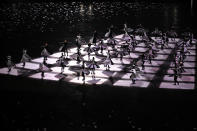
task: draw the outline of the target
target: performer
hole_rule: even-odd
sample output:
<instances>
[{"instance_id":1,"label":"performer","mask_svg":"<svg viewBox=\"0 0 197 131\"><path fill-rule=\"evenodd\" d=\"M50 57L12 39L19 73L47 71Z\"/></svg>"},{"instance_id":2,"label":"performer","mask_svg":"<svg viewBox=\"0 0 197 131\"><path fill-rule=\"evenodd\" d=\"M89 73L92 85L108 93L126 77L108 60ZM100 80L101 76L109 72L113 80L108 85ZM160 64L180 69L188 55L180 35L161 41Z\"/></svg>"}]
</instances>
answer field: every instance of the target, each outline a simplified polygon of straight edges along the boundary
<instances>
[{"instance_id":1,"label":"performer","mask_svg":"<svg viewBox=\"0 0 197 131\"><path fill-rule=\"evenodd\" d=\"M152 46L150 46L148 52L148 56L147 57L149 61L150 65L152 62L152 58L154 58L154 52L152 48Z\"/></svg>"},{"instance_id":2,"label":"performer","mask_svg":"<svg viewBox=\"0 0 197 131\"><path fill-rule=\"evenodd\" d=\"M44 64L40 63L39 65L39 69L41 72L41 78L43 79L45 77L44 74L44 69L43 68Z\"/></svg>"},{"instance_id":3,"label":"performer","mask_svg":"<svg viewBox=\"0 0 197 131\"><path fill-rule=\"evenodd\" d=\"M137 70L133 69L132 68L130 77L132 81L132 84L135 84L136 78L136 71Z\"/></svg>"},{"instance_id":4,"label":"performer","mask_svg":"<svg viewBox=\"0 0 197 131\"><path fill-rule=\"evenodd\" d=\"M51 69L46 66L42 63L40 63L39 66L38 71L41 71L41 76L43 80L43 77L45 77L44 73L47 72L53 71Z\"/></svg>"},{"instance_id":5,"label":"performer","mask_svg":"<svg viewBox=\"0 0 197 131\"><path fill-rule=\"evenodd\" d=\"M91 62L88 66L88 67L91 71L92 77L94 80L95 76L95 68L100 68L98 64L97 66L97 62L95 62L95 59L94 56Z\"/></svg>"},{"instance_id":6,"label":"performer","mask_svg":"<svg viewBox=\"0 0 197 131\"><path fill-rule=\"evenodd\" d=\"M189 37L190 45L192 44L193 38L193 33L190 33Z\"/></svg>"},{"instance_id":7,"label":"performer","mask_svg":"<svg viewBox=\"0 0 197 131\"><path fill-rule=\"evenodd\" d=\"M51 54L47 51L48 43L45 43L45 45L41 47L43 47L42 53L41 51L41 56L45 57L44 58L45 63L47 59L47 57Z\"/></svg>"},{"instance_id":8,"label":"performer","mask_svg":"<svg viewBox=\"0 0 197 131\"><path fill-rule=\"evenodd\" d=\"M93 34L92 43L96 46L97 39L98 35L96 29Z\"/></svg>"},{"instance_id":9,"label":"performer","mask_svg":"<svg viewBox=\"0 0 197 131\"><path fill-rule=\"evenodd\" d=\"M95 51L96 48L91 47L91 43L88 43L88 47L83 50L86 51L87 51L88 55L88 60L90 60L90 54Z\"/></svg>"},{"instance_id":10,"label":"performer","mask_svg":"<svg viewBox=\"0 0 197 131\"><path fill-rule=\"evenodd\" d=\"M174 68L177 68L178 67L179 59L179 55L177 55L177 52L175 52L174 57Z\"/></svg>"},{"instance_id":11,"label":"performer","mask_svg":"<svg viewBox=\"0 0 197 131\"><path fill-rule=\"evenodd\" d=\"M64 71L64 69L66 65L64 63L63 58L60 58L60 62L61 70L61 75Z\"/></svg>"},{"instance_id":12,"label":"performer","mask_svg":"<svg viewBox=\"0 0 197 131\"><path fill-rule=\"evenodd\" d=\"M179 55L182 55L184 61L185 57L186 59L186 54L190 54L190 53L187 48L186 46L182 45L180 53L182 53Z\"/></svg>"},{"instance_id":13,"label":"performer","mask_svg":"<svg viewBox=\"0 0 197 131\"><path fill-rule=\"evenodd\" d=\"M179 82L177 81L178 77L178 72L176 67L174 70L174 85L178 84L179 86Z\"/></svg>"},{"instance_id":14,"label":"performer","mask_svg":"<svg viewBox=\"0 0 197 131\"><path fill-rule=\"evenodd\" d=\"M112 50L116 53L113 54L117 57L120 56L120 60L122 63L123 57L124 56L128 54L128 51L122 47L119 47L118 51L117 49Z\"/></svg>"},{"instance_id":15,"label":"performer","mask_svg":"<svg viewBox=\"0 0 197 131\"><path fill-rule=\"evenodd\" d=\"M184 62L182 61L179 62L179 67L180 73L181 73L185 72L184 67Z\"/></svg>"},{"instance_id":16,"label":"performer","mask_svg":"<svg viewBox=\"0 0 197 131\"><path fill-rule=\"evenodd\" d=\"M81 54L79 48L77 51L77 59L76 59L79 64L81 60Z\"/></svg>"},{"instance_id":17,"label":"performer","mask_svg":"<svg viewBox=\"0 0 197 131\"><path fill-rule=\"evenodd\" d=\"M69 57L71 57L71 59L76 60L78 64L83 60L83 55L82 57L81 53L79 49L77 49L77 53L75 53Z\"/></svg>"},{"instance_id":18,"label":"performer","mask_svg":"<svg viewBox=\"0 0 197 131\"><path fill-rule=\"evenodd\" d=\"M62 57L61 55L57 61L56 60L57 64L61 67L61 75L64 71L64 69L68 63L68 62L64 57L63 53L62 52Z\"/></svg>"},{"instance_id":19,"label":"performer","mask_svg":"<svg viewBox=\"0 0 197 131\"><path fill-rule=\"evenodd\" d=\"M79 50L81 47L82 42L80 32L77 36L76 41L76 45Z\"/></svg>"},{"instance_id":20,"label":"performer","mask_svg":"<svg viewBox=\"0 0 197 131\"><path fill-rule=\"evenodd\" d=\"M67 40L64 40L63 44L62 45L59 50L59 51L64 53L64 57L65 55L65 51L68 57L68 53L67 44L68 46Z\"/></svg>"},{"instance_id":21,"label":"performer","mask_svg":"<svg viewBox=\"0 0 197 131\"><path fill-rule=\"evenodd\" d=\"M103 54L103 50L106 49L107 46L105 45L103 39L99 42L98 47L99 48L101 52L99 53Z\"/></svg>"},{"instance_id":22,"label":"performer","mask_svg":"<svg viewBox=\"0 0 197 131\"><path fill-rule=\"evenodd\" d=\"M111 59L110 51L108 49L107 57L104 62L104 66L106 67L106 70L110 70L110 66L108 65L113 65L113 63Z\"/></svg>"},{"instance_id":23,"label":"performer","mask_svg":"<svg viewBox=\"0 0 197 131\"><path fill-rule=\"evenodd\" d=\"M176 32L175 31L173 32L172 30L172 37L173 39L171 40L175 41L177 36L178 36Z\"/></svg>"},{"instance_id":24,"label":"performer","mask_svg":"<svg viewBox=\"0 0 197 131\"><path fill-rule=\"evenodd\" d=\"M125 33L128 32L128 28L126 22L124 25L124 29L123 29Z\"/></svg>"},{"instance_id":25,"label":"performer","mask_svg":"<svg viewBox=\"0 0 197 131\"><path fill-rule=\"evenodd\" d=\"M130 40L128 43L129 44L128 48L128 52L129 54L134 51L135 51L135 44L136 46L135 42Z\"/></svg>"},{"instance_id":26,"label":"performer","mask_svg":"<svg viewBox=\"0 0 197 131\"><path fill-rule=\"evenodd\" d=\"M166 34L167 33L162 33L162 40L163 40L165 45L168 46L169 39L168 38Z\"/></svg>"},{"instance_id":27,"label":"performer","mask_svg":"<svg viewBox=\"0 0 197 131\"><path fill-rule=\"evenodd\" d=\"M8 57L7 55L7 62L8 72L8 74L11 70L15 65L12 61L10 54Z\"/></svg>"},{"instance_id":28,"label":"performer","mask_svg":"<svg viewBox=\"0 0 197 131\"><path fill-rule=\"evenodd\" d=\"M145 70L145 64L144 66L145 62L145 54L143 53L141 57L142 63L141 67L142 65L142 70Z\"/></svg>"},{"instance_id":29,"label":"performer","mask_svg":"<svg viewBox=\"0 0 197 131\"><path fill-rule=\"evenodd\" d=\"M86 75L85 70L85 62L83 60L82 67L82 74L83 80L82 78L83 84L85 84L85 73Z\"/></svg>"},{"instance_id":30,"label":"performer","mask_svg":"<svg viewBox=\"0 0 197 131\"><path fill-rule=\"evenodd\" d=\"M21 61L23 64L23 69L25 66L26 62L31 60L31 57L27 54L27 50L24 49L23 51L23 55L22 56Z\"/></svg>"},{"instance_id":31,"label":"performer","mask_svg":"<svg viewBox=\"0 0 197 131\"><path fill-rule=\"evenodd\" d=\"M111 40L113 38L114 30L114 26L112 24L109 29L109 36L108 36Z\"/></svg>"},{"instance_id":32,"label":"performer","mask_svg":"<svg viewBox=\"0 0 197 131\"><path fill-rule=\"evenodd\" d=\"M165 43L163 39L162 39L160 43L161 47L161 51L162 50L164 49L164 45Z\"/></svg>"},{"instance_id":33,"label":"performer","mask_svg":"<svg viewBox=\"0 0 197 131\"><path fill-rule=\"evenodd\" d=\"M108 46L112 46L113 49L116 47L114 46L118 44L118 40L117 42L116 40L112 38L108 38L107 40L107 44Z\"/></svg>"},{"instance_id":34,"label":"performer","mask_svg":"<svg viewBox=\"0 0 197 131\"><path fill-rule=\"evenodd\" d=\"M113 33L112 35L113 31L113 24L108 30L108 31L105 35L106 38L112 39L113 37Z\"/></svg>"}]
</instances>

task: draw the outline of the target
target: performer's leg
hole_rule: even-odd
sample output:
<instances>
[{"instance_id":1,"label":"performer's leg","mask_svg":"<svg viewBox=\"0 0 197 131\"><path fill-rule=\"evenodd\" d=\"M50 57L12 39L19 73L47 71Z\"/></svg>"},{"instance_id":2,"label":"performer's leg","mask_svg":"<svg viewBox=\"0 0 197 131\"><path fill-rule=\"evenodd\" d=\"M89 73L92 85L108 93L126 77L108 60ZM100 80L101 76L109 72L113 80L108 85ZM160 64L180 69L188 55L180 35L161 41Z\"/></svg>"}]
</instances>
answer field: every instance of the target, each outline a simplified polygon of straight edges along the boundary
<instances>
[{"instance_id":1,"label":"performer's leg","mask_svg":"<svg viewBox=\"0 0 197 131\"><path fill-rule=\"evenodd\" d=\"M23 62L23 69L25 67L26 63L27 62Z\"/></svg>"},{"instance_id":2,"label":"performer's leg","mask_svg":"<svg viewBox=\"0 0 197 131\"><path fill-rule=\"evenodd\" d=\"M144 64L142 64L142 70L146 69L145 68Z\"/></svg>"},{"instance_id":3,"label":"performer's leg","mask_svg":"<svg viewBox=\"0 0 197 131\"><path fill-rule=\"evenodd\" d=\"M149 57L150 65L152 63L152 59L151 56Z\"/></svg>"},{"instance_id":4,"label":"performer's leg","mask_svg":"<svg viewBox=\"0 0 197 131\"><path fill-rule=\"evenodd\" d=\"M9 65L8 70L9 73L11 71L11 67Z\"/></svg>"},{"instance_id":5,"label":"performer's leg","mask_svg":"<svg viewBox=\"0 0 197 131\"><path fill-rule=\"evenodd\" d=\"M133 84L135 84L135 79L133 79Z\"/></svg>"},{"instance_id":6,"label":"performer's leg","mask_svg":"<svg viewBox=\"0 0 197 131\"><path fill-rule=\"evenodd\" d=\"M93 73L95 79L95 71L93 69Z\"/></svg>"},{"instance_id":7,"label":"performer's leg","mask_svg":"<svg viewBox=\"0 0 197 131\"><path fill-rule=\"evenodd\" d=\"M41 77L43 80L44 75L44 71L42 71L41 73Z\"/></svg>"},{"instance_id":8,"label":"performer's leg","mask_svg":"<svg viewBox=\"0 0 197 131\"><path fill-rule=\"evenodd\" d=\"M176 76L174 76L174 85L176 85L177 79L176 81Z\"/></svg>"}]
</instances>

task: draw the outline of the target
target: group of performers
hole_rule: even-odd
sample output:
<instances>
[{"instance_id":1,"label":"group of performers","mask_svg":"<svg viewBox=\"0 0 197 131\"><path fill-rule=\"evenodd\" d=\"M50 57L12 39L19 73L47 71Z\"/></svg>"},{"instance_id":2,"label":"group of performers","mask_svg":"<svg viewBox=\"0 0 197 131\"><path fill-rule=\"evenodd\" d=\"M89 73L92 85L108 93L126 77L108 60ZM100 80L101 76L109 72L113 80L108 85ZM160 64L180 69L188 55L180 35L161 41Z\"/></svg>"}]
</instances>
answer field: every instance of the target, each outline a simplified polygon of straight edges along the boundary
<instances>
[{"instance_id":1,"label":"group of performers","mask_svg":"<svg viewBox=\"0 0 197 131\"><path fill-rule=\"evenodd\" d=\"M90 60L90 56L92 53L103 55L104 59L100 62L106 67L106 71L110 71L110 66L114 64L112 57L120 58L121 63L123 61L123 57L127 55L130 56L131 53L135 53L135 49L140 43L144 43L148 49L146 52L142 52L138 58L131 58L131 64L129 68L129 72L131 73L130 77L133 85L142 70L145 70L145 63L148 62L152 65L152 59L156 57L159 50L163 50L164 48L168 48L169 38L175 43L175 51L174 64L174 81L176 85L178 83L177 78L181 73L185 71L184 68L184 61L186 57L187 53L189 53L188 48L192 45L193 35L192 33L187 33L183 38L178 41L176 41L178 34L174 31L163 32L158 30L158 27L152 32L148 35L146 30L140 25L135 29L128 28L126 23L123 28L124 34L121 40L114 37L114 29L112 25L108 31L105 35L105 39L99 39L98 36L97 31L94 32L92 37L88 43L82 38L80 34L78 34L75 40L77 48L76 53L69 56L68 47L68 43L66 39L61 44L59 51L62 52L61 55L56 62L56 65L61 67L61 74L64 73L64 68L69 64L69 60L76 60L79 65L81 62L80 72L77 74L83 77L83 81L85 84L85 75L91 74L93 79L95 79L95 69L100 67L100 63L96 62L94 57ZM43 63L40 63L39 71L41 72L41 76L44 77L44 72L51 70L47 65L47 59L50 55L47 48L49 43L45 43L42 47L43 48L41 54L43 58ZM31 57L27 54L27 50L23 50L23 53L21 61L23 64L24 68L27 61L31 61ZM88 58L86 62L81 53L81 49L82 45L89 45L83 51L87 52ZM8 73L14 65L11 60L11 56L8 56L7 59ZM155 37L157 39L152 39L151 36ZM140 36L140 40L135 37ZM107 55L104 55L104 50Z\"/></svg>"}]
</instances>

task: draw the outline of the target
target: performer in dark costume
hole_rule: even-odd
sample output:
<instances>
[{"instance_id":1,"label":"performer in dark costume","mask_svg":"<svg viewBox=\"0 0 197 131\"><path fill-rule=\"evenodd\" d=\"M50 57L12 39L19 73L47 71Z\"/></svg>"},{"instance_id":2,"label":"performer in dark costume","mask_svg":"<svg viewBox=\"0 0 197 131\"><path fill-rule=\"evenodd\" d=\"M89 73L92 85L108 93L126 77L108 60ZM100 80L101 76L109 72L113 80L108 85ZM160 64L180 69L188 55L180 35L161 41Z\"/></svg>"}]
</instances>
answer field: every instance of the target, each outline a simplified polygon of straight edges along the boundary
<instances>
[{"instance_id":1,"label":"performer in dark costume","mask_svg":"<svg viewBox=\"0 0 197 131\"><path fill-rule=\"evenodd\" d=\"M178 84L179 86L179 82L177 81L178 77L178 72L176 67L174 70L174 85Z\"/></svg>"},{"instance_id":2,"label":"performer in dark costume","mask_svg":"<svg viewBox=\"0 0 197 131\"><path fill-rule=\"evenodd\" d=\"M136 72L134 68L133 70L132 68L130 77L132 81L132 84L135 84L136 78Z\"/></svg>"},{"instance_id":3,"label":"performer in dark costume","mask_svg":"<svg viewBox=\"0 0 197 131\"><path fill-rule=\"evenodd\" d=\"M107 48L107 45L104 44L103 39L99 42L97 49L98 47L99 49L101 54L103 54L103 50Z\"/></svg>"},{"instance_id":4,"label":"performer in dark costume","mask_svg":"<svg viewBox=\"0 0 197 131\"><path fill-rule=\"evenodd\" d=\"M64 71L64 69L68 63L68 62L64 57L63 53L62 52L62 57L61 55L57 61L56 60L57 64L61 67L61 75Z\"/></svg>"},{"instance_id":5,"label":"performer in dark costume","mask_svg":"<svg viewBox=\"0 0 197 131\"><path fill-rule=\"evenodd\" d=\"M83 80L82 78L83 84L85 84L85 73L86 75L85 70L85 62L83 60L82 67L82 74Z\"/></svg>"},{"instance_id":6,"label":"performer in dark costume","mask_svg":"<svg viewBox=\"0 0 197 131\"><path fill-rule=\"evenodd\" d=\"M67 45L68 45L67 40L64 40L63 44L62 45L59 50L59 51L64 53L64 57L65 55L65 51L67 55L65 56L68 56L68 52Z\"/></svg>"},{"instance_id":7,"label":"performer in dark costume","mask_svg":"<svg viewBox=\"0 0 197 131\"><path fill-rule=\"evenodd\" d=\"M96 44L98 35L96 29L93 34L92 42L95 46Z\"/></svg>"},{"instance_id":8,"label":"performer in dark costume","mask_svg":"<svg viewBox=\"0 0 197 131\"><path fill-rule=\"evenodd\" d=\"M23 50L23 54L21 60L21 62L23 63L23 67L24 69L25 65L26 62L31 60L31 57L27 54L27 50Z\"/></svg>"},{"instance_id":9,"label":"performer in dark costume","mask_svg":"<svg viewBox=\"0 0 197 131\"><path fill-rule=\"evenodd\" d=\"M43 49L41 53L41 56L45 57L44 58L44 60L42 60L46 62L47 58L50 54L47 50L48 44L49 43L45 43L43 47L42 45Z\"/></svg>"},{"instance_id":10,"label":"performer in dark costume","mask_svg":"<svg viewBox=\"0 0 197 131\"><path fill-rule=\"evenodd\" d=\"M115 53L113 54L117 57L120 56L120 61L123 62L122 59L123 61L123 56L124 56L128 54L128 50L127 52L124 48L120 47L117 51L117 49L113 49L113 50Z\"/></svg>"},{"instance_id":11,"label":"performer in dark costume","mask_svg":"<svg viewBox=\"0 0 197 131\"><path fill-rule=\"evenodd\" d=\"M65 66L63 58L60 58L60 62L61 70L61 75L64 71L64 69L66 65Z\"/></svg>"},{"instance_id":12,"label":"performer in dark costume","mask_svg":"<svg viewBox=\"0 0 197 131\"><path fill-rule=\"evenodd\" d=\"M43 59L43 63L46 67L47 65L46 59Z\"/></svg>"},{"instance_id":13,"label":"performer in dark costume","mask_svg":"<svg viewBox=\"0 0 197 131\"><path fill-rule=\"evenodd\" d=\"M149 64L152 64L152 58L154 58L154 52L152 48L152 46L150 46L148 52L147 57L149 61Z\"/></svg>"},{"instance_id":14,"label":"performer in dark costume","mask_svg":"<svg viewBox=\"0 0 197 131\"><path fill-rule=\"evenodd\" d=\"M113 38L114 30L114 26L112 24L109 29L109 38L113 39L111 38Z\"/></svg>"},{"instance_id":15,"label":"performer in dark costume","mask_svg":"<svg viewBox=\"0 0 197 131\"><path fill-rule=\"evenodd\" d=\"M168 46L169 39L168 38L166 34L167 33L162 33L162 40L164 41L164 45Z\"/></svg>"},{"instance_id":16,"label":"performer in dark costume","mask_svg":"<svg viewBox=\"0 0 197 131\"><path fill-rule=\"evenodd\" d=\"M97 62L95 62L95 59L94 56L91 62L88 66L89 69L91 70L92 78L95 78L95 68L100 68L98 64L97 66Z\"/></svg>"},{"instance_id":17,"label":"performer in dark costume","mask_svg":"<svg viewBox=\"0 0 197 131\"><path fill-rule=\"evenodd\" d=\"M12 61L11 56L7 56L7 62L8 72L12 71L11 70L15 65Z\"/></svg>"},{"instance_id":18,"label":"performer in dark costume","mask_svg":"<svg viewBox=\"0 0 197 131\"><path fill-rule=\"evenodd\" d=\"M143 53L141 57L142 63L141 67L142 65L142 70L145 70L145 64L144 66L145 62L145 54Z\"/></svg>"},{"instance_id":19,"label":"performer in dark costume","mask_svg":"<svg viewBox=\"0 0 197 131\"><path fill-rule=\"evenodd\" d=\"M77 51L77 62L80 63L81 61L81 54L79 48Z\"/></svg>"},{"instance_id":20,"label":"performer in dark costume","mask_svg":"<svg viewBox=\"0 0 197 131\"><path fill-rule=\"evenodd\" d=\"M103 61L105 68L106 66L106 70L110 70L110 66L108 65L113 65L113 63L111 59L110 51L108 49L107 57L104 62Z\"/></svg>"}]
</instances>

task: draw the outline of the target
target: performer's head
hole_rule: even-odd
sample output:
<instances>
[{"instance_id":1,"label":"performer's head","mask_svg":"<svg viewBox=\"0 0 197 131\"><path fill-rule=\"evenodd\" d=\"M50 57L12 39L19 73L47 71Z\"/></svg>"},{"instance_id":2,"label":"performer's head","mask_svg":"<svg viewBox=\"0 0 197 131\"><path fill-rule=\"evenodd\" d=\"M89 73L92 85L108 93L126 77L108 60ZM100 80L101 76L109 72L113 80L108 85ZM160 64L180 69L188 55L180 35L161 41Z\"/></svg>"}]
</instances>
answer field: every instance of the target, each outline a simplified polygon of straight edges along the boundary
<instances>
[{"instance_id":1,"label":"performer's head","mask_svg":"<svg viewBox=\"0 0 197 131\"><path fill-rule=\"evenodd\" d=\"M9 54L7 57L8 60L11 60L11 56Z\"/></svg>"},{"instance_id":2,"label":"performer's head","mask_svg":"<svg viewBox=\"0 0 197 131\"><path fill-rule=\"evenodd\" d=\"M23 49L23 53L26 53L28 51L25 49Z\"/></svg>"}]
</instances>

